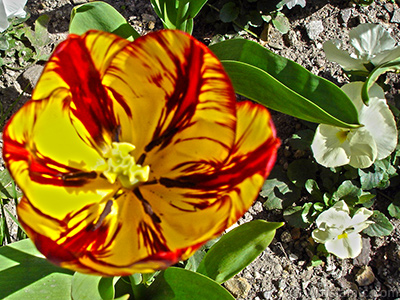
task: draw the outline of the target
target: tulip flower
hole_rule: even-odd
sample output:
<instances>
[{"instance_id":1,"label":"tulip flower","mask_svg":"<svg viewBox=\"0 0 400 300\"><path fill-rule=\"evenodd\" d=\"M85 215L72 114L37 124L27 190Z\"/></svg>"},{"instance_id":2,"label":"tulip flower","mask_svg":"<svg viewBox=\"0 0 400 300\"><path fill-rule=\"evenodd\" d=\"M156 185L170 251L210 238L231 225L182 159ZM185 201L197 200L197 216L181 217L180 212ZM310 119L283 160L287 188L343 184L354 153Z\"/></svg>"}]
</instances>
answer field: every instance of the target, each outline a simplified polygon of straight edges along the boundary
<instances>
[{"instance_id":1,"label":"tulip flower","mask_svg":"<svg viewBox=\"0 0 400 300\"><path fill-rule=\"evenodd\" d=\"M337 202L334 206L323 212L319 215L316 221L317 228L312 233L312 237L316 242L325 244L327 251L343 259L346 258L355 258L361 253L362 247L362 241L360 232L375 222L367 220L374 213L366 208L361 208L357 210L352 218L349 215L349 209L345 201L342 200Z\"/></svg>"},{"instance_id":2,"label":"tulip flower","mask_svg":"<svg viewBox=\"0 0 400 300\"><path fill-rule=\"evenodd\" d=\"M167 30L149 34L131 42L105 32L90 31L81 36L71 35L57 47L43 71L31 99L12 118L4 129L4 161L24 194L17 208L20 222L39 250L53 263L79 272L113 276L152 271L165 268L189 257L205 242L217 236L238 220L252 204L274 163L279 143L269 113L263 106L246 101L237 103L232 85L220 62L208 48L183 32Z\"/></svg>"},{"instance_id":3,"label":"tulip flower","mask_svg":"<svg viewBox=\"0 0 400 300\"><path fill-rule=\"evenodd\" d=\"M26 4L27 0L0 0L0 32L1 32L7 29L9 25L8 19L15 17L22 18L26 17L26 12L24 11L24 7Z\"/></svg>"},{"instance_id":4,"label":"tulip flower","mask_svg":"<svg viewBox=\"0 0 400 300\"><path fill-rule=\"evenodd\" d=\"M386 102L383 90L377 85L372 86L370 93L370 102L369 106L364 105L361 99L361 94L362 82L354 82L344 85L342 88L353 102L358 111L361 127L352 129L343 128L322 124L317 127L311 147L315 158L318 163L326 167L336 167L348 164L356 168L366 168L370 166L377 160L385 158L393 152L397 145L397 129L395 119Z\"/></svg>"}]
</instances>

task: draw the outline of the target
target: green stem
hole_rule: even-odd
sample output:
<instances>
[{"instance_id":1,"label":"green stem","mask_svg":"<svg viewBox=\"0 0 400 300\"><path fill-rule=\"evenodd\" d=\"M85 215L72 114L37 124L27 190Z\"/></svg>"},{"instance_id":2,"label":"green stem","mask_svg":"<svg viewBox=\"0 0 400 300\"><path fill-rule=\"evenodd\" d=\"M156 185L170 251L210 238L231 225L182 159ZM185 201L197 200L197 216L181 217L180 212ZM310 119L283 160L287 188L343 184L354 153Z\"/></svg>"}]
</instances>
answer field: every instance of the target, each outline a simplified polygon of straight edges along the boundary
<instances>
[{"instance_id":1,"label":"green stem","mask_svg":"<svg viewBox=\"0 0 400 300\"><path fill-rule=\"evenodd\" d=\"M143 297L143 291L144 287L142 283L142 274L138 273L128 276L130 280L134 299L135 300L145 299Z\"/></svg>"}]
</instances>

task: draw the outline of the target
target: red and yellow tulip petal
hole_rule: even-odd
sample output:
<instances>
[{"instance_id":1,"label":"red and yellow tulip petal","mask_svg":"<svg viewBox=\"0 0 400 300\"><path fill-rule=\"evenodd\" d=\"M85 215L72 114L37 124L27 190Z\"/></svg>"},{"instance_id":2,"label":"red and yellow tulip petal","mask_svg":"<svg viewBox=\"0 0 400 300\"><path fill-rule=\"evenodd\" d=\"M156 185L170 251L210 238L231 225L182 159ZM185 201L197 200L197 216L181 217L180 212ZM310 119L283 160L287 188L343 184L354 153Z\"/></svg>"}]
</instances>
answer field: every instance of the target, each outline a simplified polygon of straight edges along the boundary
<instances>
[{"instance_id":1,"label":"red and yellow tulip petal","mask_svg":"<svg viewBox=\"0 0 400 300\"><path fill-rule=\"evenodd\" d=\"M120 51L113 59L102 81L118 103L125 103L129 105L129 112L120 116L132 114L129 119L121 119L121 140L130 142L136 146L135 155L137 159L143 154L145 164L150 166L153 177L173 170L183 165L192 164L200 165L203 161L208 162L225 160L233 143L236 125L235 110L235 95L229 79L217 58L203 45L190 36L178 31L160 31L140 38ZM165 156L174 153L171 159L164 159Z\"/></svg>"},{"instance_id":2,"label":"red and yellow tulip petal","mask_svg":"<svg viewBox=\"0 0 400 300\"><path fill-rule=\"evenodd\" d=\"M97 148L101 151L104 144L110 144L113 139L119 124L116 119L113 109L113 101L109 98L108 93L101 83L101 79L105 70L117 52L118 52L130 42L108 34L89 35L81 36L72 35L57 47L47 64L32 96L33 100L41 101L50 97L55 91L62 90L68 91L70 96L70 101L63 104L70 109L72 119L76 128L83 139L89 144Z\"/></svg>"},{"instance_id":3,"label":"red and yellow tulip petal","mask_svg":"<svg viewBox=\"0 0 400 300\"><path fill-rule=\"evenodd\" d=\"M234 146L229 160L215 166L209 165L208 172L184 175L177 178L161 178L157 184L144 185L139 188L144 201L148 202L155 216L160 219L160 227L169 249L179 249L204 242L218 235L226 228L233 224L251 206L275 161L279 141L276 137L274 128L268 112L264 107L246 102L237 104L237 134Z\"/></svg>"},{"instance_id":4,"label":"red and yellow tulip petal","mask_svg":"<svg viewBox=\"0 0 400 300\"><path fill-rule=\"evenodd\" d=\"M72 125L69 116L69 111L65 104L69 99L68 92L64 90L57 90L47 99L40 101L30 101L17 112L5 128L3 135L4 145L3 152L5 161L11 173L26 196L31 200L33 205L39 209L45 214L50 214L56 217L63 217L71 211L78 210L89 203L101 201L104 196L116 189L104 179L99 177L95 170L105 162L97 151L82 141Z\"/></svg>"}]
</instances>

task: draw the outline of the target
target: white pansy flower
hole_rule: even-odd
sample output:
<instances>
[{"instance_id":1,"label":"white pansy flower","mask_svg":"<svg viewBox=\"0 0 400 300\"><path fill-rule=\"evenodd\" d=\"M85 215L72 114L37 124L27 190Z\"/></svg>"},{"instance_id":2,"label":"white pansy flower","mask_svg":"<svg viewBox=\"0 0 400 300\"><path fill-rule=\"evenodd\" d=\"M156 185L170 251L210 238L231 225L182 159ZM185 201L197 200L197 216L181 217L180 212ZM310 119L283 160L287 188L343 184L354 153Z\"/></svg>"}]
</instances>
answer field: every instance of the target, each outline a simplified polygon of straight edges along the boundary
<instances>
[{"instance_id":1,"label":"white pansy flower","mask_svg":"<svg viewBox=\"0 0 400 300\"><path fill-rule=\"evenodd\" d=\"M292 9L294 6L299 5L304 8L306 4L306 0L283 0L277 5L278 9L279 7L283 7L285 5L289 8L287 9Z\"/></svg>"},{"instance_id":2,"label":"white pansy flower","mask_svg":"<svg viewBox=\"0 0 400 300\"><path fill-rule=\"evenodd\" d=\"M0 0L0 32L1 32L7 29L9 25L8 19L15 17L22 18L26 16L26 12L24 11L24 7L26 4L27 0Z\"/></svg>"},{"instance_id":3,"label":"white pansy flower","mask_svg":"<svg viewBox=\"0 0 400 300\"><path fill-rule=\"evenodd\" d=\"M351 219L349 209L345 201L342 200L337 202L334 206L321 213L316 220L317 229L312 232L312 237L316 242L324 244L327 251L343 259L356 257L361 253L362 245L361 235L359 233L374 222L366 220L374 213L366 208L359 208Z\"/></svg>"},{"instance_id":4,"label":"white pansy flower","mask_svg":"<svg viewBox=\"0 0 400 300\"><path fill-rule=\"evenodd\" d=\"M400 47L395 47L396 43L394 39L390 35L388 31L378 24L361 24L349 32L350 43L354 48L355 52L351 54L345 51L340 49L341 45L341 41L335 40L329 41L324 44L324 49L327 59L339 63L343 69L350 71L355 70L368 71L365 65L371 63L376 67L390 61L400 57Z\"/></svg>"},{"instance_id":5,"label":"white pansy flower","mask_svg":"<svg viewBox=\"0 0 400 300\"><path fill-rule=\"evenodd\" d=\"M386 102L382 88L375 84L371 87L370 94L370 101L369 106L364 105L361 98L361 94L362 82L354 82L344 85L342 88L353 102L359 114L359 121L363 126L358 128L350 129L321 124L317 127L311 147L315 158L318 163L326 167L336 167L348 164L356 168L366 168L372 165L374 161L382 159L390 155L394 150L397 144L397 131L395 119Z\"/></svg>"}]
</instances>

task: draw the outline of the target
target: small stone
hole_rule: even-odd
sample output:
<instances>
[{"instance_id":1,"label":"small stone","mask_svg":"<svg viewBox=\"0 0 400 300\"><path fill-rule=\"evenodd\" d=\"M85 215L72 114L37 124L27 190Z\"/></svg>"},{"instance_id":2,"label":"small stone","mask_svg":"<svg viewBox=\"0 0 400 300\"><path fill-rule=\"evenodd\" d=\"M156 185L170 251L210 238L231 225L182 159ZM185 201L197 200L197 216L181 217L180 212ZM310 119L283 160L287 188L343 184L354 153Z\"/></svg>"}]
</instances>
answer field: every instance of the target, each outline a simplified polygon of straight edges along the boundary
<instances>
[{"instance_id":1,"label":"small stone","mask_svg":"<svg viewBox=\"0 0 400 300\"><path fill-rule=\"evenodd\" d=\"M237 277L235 277L225 282L224 285L228 291L230 291L234 297L238 298L246 298L251 288L251 286L245 278Z\"/></svg>"},{"instance_id":2,"label":"small stone","mask_svg":"<svg viewBox=\"0 0 400 300\"><path fill-rule=\"evenodd\" d=\"M341 19L344 24L348 24L347 23L349 20L351 16L352 12L352 8L347 8L342 10L341 9L340 15Z\"/></svg>"},{"instance_id":3,"label":"small stone","mask_svg":"<svg viewBox=\"0 0 400 300\"><path fill-rule=\"evenodd\" d=\"M400 23L400 11L398 10L394 10L393 15L390 21L390 22L395 23Z\"/></svg>"},{"instance_id":4,"label":"small stone","mask_svg":"<svg viewBox=\"0 0 400 300\"><path fill-rule=\"evenodd\" d=\"M26 91L30 92L35 87L44 68L43 66L39 65L34 65L25 70L24 72L19 80L22 87L23 88L29 84L29 89Z\"/></svg>"},{"instance_id":5,"label":"small stone","mask_svg":"<svg viewBox=\"0 0 400 300\"><path fill-rule=\"evenodd\" d=\"M292 241L292 237L290 233L291 232L285 231L281 234L280 238L283 243L288 243Z\"/></svg>"},{"instance_id":6,"label":"small stone","mask_svg":"<svg viewBox=\"0 0 400 300\"><path fill-rule=\"evenodd\" d=\"M77 5L82 4L88 2L87 0L72 0L73 5Z\"/></svg>"},{"instance_id":7,"label":"small stone","mask_svg":"<svg viewBox=\"0 0 400 300\"><path fill-rule=\"evenodd\" d=\"M371 284L375 281L375 276L370 266L364 266L358 271L355 277L355 280L359 286L367 286Z\"/></svg>"},{"instance_id":8,"label":"small stone","mask_svg":"<svg viewBox=\"0 0 400 300\"><path fill-rule=\"evenodd\" d=\"M148 14L146 14L145 13L141 15L143 22L153 22L155 23L156 22L156 18L152 15Z\"/></svg>"},{"instance_id":9,"label":"small stone","mask_svg":"<svg viewBox=\"0 0 400 300\"><path fill-rule=\"evenodd\" d=\"M360 254L353 260L354 265L360 267L368 265L371 259L370 256L371 252L371 248L370 239L368 238L362 238L362 250Z\"/></svg>"},{"instance_id":10,"label":"small stone","mask_svg":"<svg viewBox=\"0 0 400 300\"><path fill-rule=\"evenodd\" d=\"M273 299L272 298L273 291L271 290L272 291L267 291L263 293L263 296L265 300Z\"/></svg>"},{"instance_id":11,"label":"small stone","mask_svg":"<svg viewBox=\"0 0 400 300\"><path fill-rule=\"evenodd\" d=\"M317 39L324 29L322 21L318 20L314 21L311 21L305 25L308 37L312 40L313 40Z\"/></svg>"}]
</instances>

